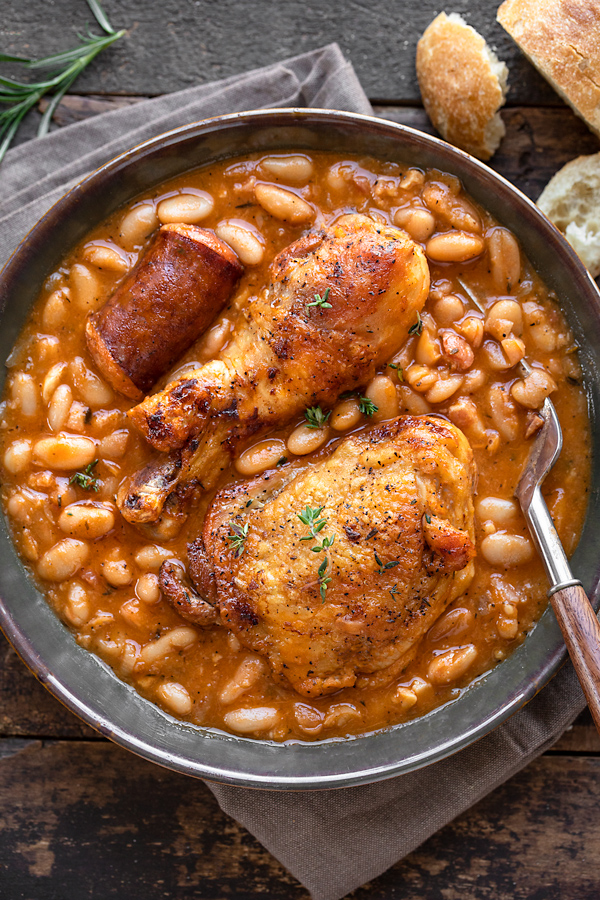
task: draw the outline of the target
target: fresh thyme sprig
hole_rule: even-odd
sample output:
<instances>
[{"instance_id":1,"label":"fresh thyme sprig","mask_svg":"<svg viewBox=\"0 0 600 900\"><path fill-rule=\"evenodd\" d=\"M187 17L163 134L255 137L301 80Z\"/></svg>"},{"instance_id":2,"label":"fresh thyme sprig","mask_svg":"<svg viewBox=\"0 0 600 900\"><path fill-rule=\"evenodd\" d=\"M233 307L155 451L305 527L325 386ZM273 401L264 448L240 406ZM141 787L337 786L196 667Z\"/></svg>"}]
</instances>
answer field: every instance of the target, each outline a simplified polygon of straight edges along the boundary
<instances>
[{"instance_id":1,"label":"fresh thyme sprig","mask_svg":"<svg viewBox=\"0 0 600 900\"><path fill-rule=\"evenodd\" d=\"M36 60L0 53L0 62L21 63L28 69L47 69L49 74L48 79L30 83L26 83L0 76L0 104L4 104L8 107L0 113L0 163L13 139L23 118L47 93L53 95L42 117L38 130L38 136L44 136L48 131L52 117L60 101L79 75L100 52L122 37L126 31L115 31L108 20L98 0L86 0L97 22L105 33L102 37L95 35L88 30L87 36L81 36L81 46Z\"/></svg>"},{"instance_id":2,"label":"fresh thyme sprig","mask_svg":"<svg viewBox=\"0 0 600 900\"><path fill-rule=\"evenodd\" d=\"M316 293L313 301L306 304L307 309L311 307L331 308L332 304L328 300L330 290L329 286L325 291L322 297Z\"/></svg>"},{"instance_id":3,"label":"fresh thyme sprig","mask_svg":"<svg viewBox=\"0 0 600 900\"><path fill-rule=\"evenodd\" d=\"M382 574L386 571L395 567L399 565L399 561L395 560L384 564L379 557L376 551L374 553L375 561L379 568L378 574Z\"/></svg>"},{"instance_id":4,"label":"fresh thyme sprig","mask_svg":"<svg viewBox=\"0 0 600 900\"><path fill-rule=\"evenodd\" d=\"M227 539L230 543L230 549L234 550L234 558L239 558L244 550L245 542L248 535L248 522L242 526L232 521L228 524L230 529Z\"/></svg>"},{"instance_id":5,"label":"fresh thyme sprig","mask_svg":"<svg viewBox=\"0 0 600 900\"><path fill-rule=\"evenodd\" d=\"M325 425L330 416L330 412L324 413L320 406L305 409L306 427L314 429L319 428Z\"/></svg>"},{"instance_id":6,"label":"fresh thyme sprig","mask_svg":"<svg viewBox=\"0 0 600 900\"><path fill-rule=\"evenodd\" d=\"M321 516L324 507L312 508L307 506L302 513L297 514L302 523L306 525L310 529L310 534L300 538L301 541L313 540L318 541L316 545L310 548L314 553L325 552L333 545L335 539L335 535L321 539L318 536L327 523L327 519ZM331 577L326 577L326 571L330 561L326 554L318 569L318 577L320 594L323 601L325 600L327 587L331 581Z\"/></svg>"},{"instance_id":7,"label":"fresh thyme sprig","mask_svg":"<svg viewBox=\"0 0 600 900\"><path fill-rule=\"evenodd\" d=\"M400 382L404 382L403 369L399 364L393 363L388 363L388 367L396 371L397 377Z\"/></svg>"},{"instance_id":8,"label":"fresh thyme sprig","mask_svg":"<svg viewBox=\"0 0 600 900\"><path fill-rule=\"evenodd\" d=\"M332 581L331 577L327 577L325 575L328 565L328 559L329 558L325 557L320 565L318 570L318 574L320 590L320 596L324 602L326 598L326 592L328 584Z\"/></svg>"},{"instance_id":9,"label":"fresh thyme sprig","mask_svg":"<svg viewBox=\"0 0 600 900\"><path fill-rule=\"evenodd\" d=\"M93 470L100 460L96 459L85 467L83 471L79 471L73 474L69 480L69 484L75 484L85 490L92 490L96 492L99 490L98 483L98 477L94 475Z\"/></svg>"},{"instance_id":10,"label":"fresh thyme sprig","mask_svg":"<svg viewBox=\"0 0 600 900\"><path fill-rule=\"evenodd\" d=\"M378 407L373 401L368 398L364 397L359 397L359 409L362 414L371 417L374 413L378 411Z\"/></svg>"},{"instance_id":11,"label":"fresh thyme sprig","mask_svg":"<svg viewBox=\"0 0 600 900\"><path fill-rule=\"evenodd\" d=\"M418 310L416 314L417 316L417 320L408 330L408 335L421 335L423 328L423 324L421 316Z\"/></svg>"}]
</instances>

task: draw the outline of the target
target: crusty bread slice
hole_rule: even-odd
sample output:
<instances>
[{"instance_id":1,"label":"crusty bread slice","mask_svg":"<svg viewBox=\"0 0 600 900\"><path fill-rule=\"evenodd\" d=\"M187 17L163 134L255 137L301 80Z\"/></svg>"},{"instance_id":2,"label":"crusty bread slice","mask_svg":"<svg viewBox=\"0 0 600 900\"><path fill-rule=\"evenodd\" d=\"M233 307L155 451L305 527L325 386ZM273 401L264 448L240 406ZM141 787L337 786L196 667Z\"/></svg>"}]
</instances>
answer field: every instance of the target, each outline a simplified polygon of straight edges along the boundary
<instances>
[{"instance_id":1,"label":"crusty bread slice","mask_svg":"<svg viewBox=\"0 0 600 900\"><path fill-rule=\"evenodd\" d=\"M523 52L559 94L588 125L600 137L600 3L596 0L505 0L498 10L497 20L513 38Z\"/></svg>"},{"instance_id":2,"label":"crusty bread slice","mask_svg":"<svg viewBox=\"0 0 600 900\"><path fill-rule=\"evenodd\" d=\"M498 111L505 101L508 70L487 45L483 37L454 12L447 16L443 11L428 26L417 45L416 68L424 106L434 126L445 139L485 161L492 156L505 133L505 128Z\"/></svg>"},{"instance_id":3,"label":"crusty bread slice","mask_svg":"<svg viewBox=\"0 0 600 900\"><path fill-rule=\"evenodd\" d=\"M594 277L600 275L600 153L589 156L581 156L571 161L556 173L544 189L537 202L539 207L562 232Z\"/></svg>"}]
</instances>

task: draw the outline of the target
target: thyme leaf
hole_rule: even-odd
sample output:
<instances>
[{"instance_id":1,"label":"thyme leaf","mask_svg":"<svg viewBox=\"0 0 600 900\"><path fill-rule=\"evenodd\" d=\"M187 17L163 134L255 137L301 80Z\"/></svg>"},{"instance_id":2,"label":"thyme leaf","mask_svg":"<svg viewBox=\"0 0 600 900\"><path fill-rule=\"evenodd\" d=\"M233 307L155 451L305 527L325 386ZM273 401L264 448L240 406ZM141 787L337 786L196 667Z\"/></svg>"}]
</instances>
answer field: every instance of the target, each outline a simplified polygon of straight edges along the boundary
<instances>
[{"instance_id":1,"label":"thyme leaf","mask_svg":"<svg viewBox=\"0 0 600 900\"><path fill-rule=\"evenodd\" d=\"M373 401L366 397L359 397L359 409L362 414L371 417L374 413L378 411L378 407Z\"/></svg>"},{"instance_id":2,"label":"thyme leaf","mask_svg":"<svg viewBox=\"0 0 600 900\"><path fill-rule=\"evenodd\" d=\"M378 567L378 574L382 574L386 571L395 567L399 565L399 561L395 560L384 564L379 557L375 550L374 553L375 561Z\"/></svg>"},{"instance_id":3,"label":"thyme leaf","mask_svg":"<svg viewBox=\"0 0 600 900\"><path fill-rule=\"evenodd\" d=\"M248 523L246 523L242 526L232 521L228 524L230 530L227 539L230 543L230 547L234 552L234 558L239 558L243 552L249 528Z\"/></svg>"},{"instance_id":4,"label":"thyme leaf","mask_svg":"<svg viewBox=\"0 0 600 900\"><path fill-rule=\"evenodd\" d=\"M331 413L330 412L324 413L320 406L308 408L305 411L306 427L313 429L319 428L325 425Z\"/></svg>"},{"instance_id":5,"label":"thyme leaf","mask_svg":"<svg viewBox=\"0 0 600 900\"><path fill-rule=\"evenodd\" d=\"M404 382L403 369L399 364L392 363L388 363L388 367L392 369L396 370L397 377L400 382Z\"/></svg>"},{"instance_id":6,"label":"thyme leaf","mask_svg":"<svg viewBox=\"0 0 600 900\"><path fill-rule=\"evenodd\" d=\"M408 335L421 335L423 328L423 324L420 313L417 311L416 316L417 314L417 320L408 330Z\"/></svg>"},{"instance_id":7,"label":"thyme leaf","mask_svg":"<svg viewBox=\"0 0 600 900\"><path fill-rule=\"evenodd\" d=\"M329 286L325 291L322 297L316 293L313 301L306 304L307 309L311 307L330 308L332 307L332 304L328 302L329 293L331 292Z\"/></svg>"},{"instance_id":8,"label":"thyme leaf","mask_svg":"<svg viewBox=\"0 0 600 900\"><path fill-rule=\"evenodd\" d=\"M69 480L69 484L75 484L85 490L92 490L96 492L99 490L98 483L98 477L94 475L93 470L100 460L96 459L85 467L82 471L78 471L73 474Z\"/></svg>"}]
</instances>

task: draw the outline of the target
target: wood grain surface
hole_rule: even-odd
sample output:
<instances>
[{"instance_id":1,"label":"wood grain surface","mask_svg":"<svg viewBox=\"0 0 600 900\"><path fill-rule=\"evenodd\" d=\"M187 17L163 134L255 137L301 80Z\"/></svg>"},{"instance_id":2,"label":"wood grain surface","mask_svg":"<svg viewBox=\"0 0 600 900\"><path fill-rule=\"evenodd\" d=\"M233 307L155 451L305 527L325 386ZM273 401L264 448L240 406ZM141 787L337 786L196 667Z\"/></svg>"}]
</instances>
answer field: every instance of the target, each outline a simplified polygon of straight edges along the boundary
<instances>
[{"instance_id":1,"label":"wood grain surface","mask_svg":"<svg viewBox=\"0 0 600 900\"><path fill-rule=\"evenodd\" d=\"M245 3L239 0L103 0L103 5L114 28L127 28L127 36L97 59L76 83L79 92L87 93L157 95L243 72L337 41L355 69L369 97L389 102L420 103L414 65L416 43L422 32L443 6L428 0L419 2L372 0L257 0ZM83 0L3 0L0 24L0 41L4 52L39 57L74 44L92 18ZM556 104L556 95L520 53L505 31L494 21L499 0L454 0L448 10L458 12L487 39L510 68L510 104Z\"/></svg>"},{"instance_id":2,"label":"wood grain surface","mask_svg":"<svg viewBox=\"0 0 600 900\"><path fill-rule=\"evenodd\" d=\"M103 740L45 691L0 635L0 900L186 900L190 898L306 900L308 894L258 842L221 811L206 785L152 765ZM127 37L97 59L60 105L53 120L57 128L148 97L231 75L336 41L353 64L379 116L429 132L433 131L422 108L414 71L414 55L417 37L442 7L430 0L385 2L381 0L303 0L218 0L103 0L113 26L127 28ZM379 878L351 895L356 900L594 900L600 896L600 740L587 711L552 749ZM445 10L459 12L491 42L509 66L511 90L503 116L508 132L491 166L535 200L553 173L576 154L598 152L600 143L548 87L494 20L499 0L458 0ZM0 17L0 50L39 57L75 44L91 18L84 0L3 0ZM38 110L27 119L18 141L33 137L40 115Z\"/></svg>"}]
</instances>

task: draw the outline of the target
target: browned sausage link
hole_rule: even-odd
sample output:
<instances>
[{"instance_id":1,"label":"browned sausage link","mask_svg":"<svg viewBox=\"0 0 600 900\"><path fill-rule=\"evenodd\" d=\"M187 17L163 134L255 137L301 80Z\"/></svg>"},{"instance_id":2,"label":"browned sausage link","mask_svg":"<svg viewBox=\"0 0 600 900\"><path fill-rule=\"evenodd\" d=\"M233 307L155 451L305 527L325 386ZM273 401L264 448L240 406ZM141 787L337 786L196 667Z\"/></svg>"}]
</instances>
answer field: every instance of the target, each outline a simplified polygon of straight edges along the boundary
<instances>
[{"instance_id":1,"label":"browned sausage link","mask_svg":"<svg viewBox=\"0 0 600 900\"><path fill-rule=\"evenodd\" d=\"M120 285L102 309L90 315L86 324L86 336L89 350L99 369L117 391L138 401L206 329L229 299L243 271L243 267L230 247L209 231L192 225L168 224L161 227L153 238L145 254Z\"/></svg>"},{"instance_id":2,"label":"browned sausage link","mask_svg":"<svg viewBox=\"0 0 600 900\"><path fill-rule=\"evenodd\" d=\"M219 618L218 610L204 600L190 587L183 584L182 579L182 570L172 562L167 561L160 567L159 578L160 588L164 597L180 615L197 625L204 626L216 624Z\"/></svg>"}]
</instances>

